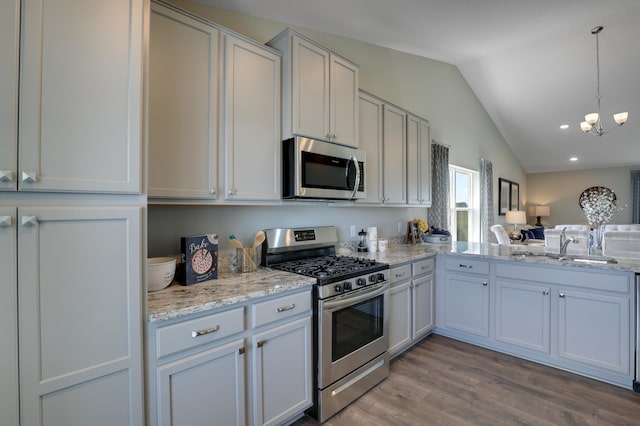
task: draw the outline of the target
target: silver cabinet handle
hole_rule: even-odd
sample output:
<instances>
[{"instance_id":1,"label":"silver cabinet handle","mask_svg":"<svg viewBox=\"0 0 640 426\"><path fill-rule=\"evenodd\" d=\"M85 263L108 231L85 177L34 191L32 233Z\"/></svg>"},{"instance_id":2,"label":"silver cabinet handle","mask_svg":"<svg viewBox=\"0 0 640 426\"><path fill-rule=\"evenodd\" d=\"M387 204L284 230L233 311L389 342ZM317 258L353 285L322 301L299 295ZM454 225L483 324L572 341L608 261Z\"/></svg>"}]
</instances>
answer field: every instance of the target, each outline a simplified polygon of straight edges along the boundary
<instances>
[{"instance_id":1,"label":"silver cabinet handle","mask_svg":"<svg viewBox=\"0 0 640 426\"><path fill-rule=\"evenodd\" d=\"M192 331L191 334L192 338L195 338L210 334L218 331L220 327L218 326L220 325L216 325L215 327L207 329L195 331Z\"/></svg>"},{"instance_id":2,"label":"silver cabinet handle","mask_svg":"<svg viewBox=\"0 0 640 426\"><path fill-rule=\"evenodd\" d=\"M459 264L460 269L461 268L472 269L473 267L473 265L463 264Z\"/></svg>"},{"instance_id":3,"label":"silver cabinet handle","mask_svg":"<svg viewBox=\"0 0 640 426\"><path fill-rule=\"evenodd\" d=\"M481 284L484 286L488 286L488 282L486 281L485 281Z\"/></svg>"},{"instance_id":4,"label":"silver cabinet handle","mask_svg":"<svg viewBox=\"0 0 640 426\"><path fill-rule=\"evenodd\" d=\"M10 227L12 224L12 217L10 216L0 216L0 227Z\"/></svg>"},{"instance_id":5,"label":"silver cabinet handle","mask_svg":"<svg viewBox=\"0 0 640 426\"><path fill-rule=\"evenodd\" d=\"M543 295L549 295L549 291L548 290L544 290L543 293Z\"/></svg>"},{"instance_id":6,"label":"silver cabinet handle","mask_svg":"<svg viewBox=\"0 0 640 426\"><path fill-rule=\"evenodd\" d=\"M406 274L403 272L401 273L397 273L396 272L395 277L402 277Z\"/></svg>"},{"instance_id":7,"label":"silver cabinet handle","mask_svg":"<svg viewBox=\"0 0 640 426\"><path fill-rule=\"evenodd\" d=\"M0 170L0 182L9 182L13 180L13 172L10 170Z\"/></svg>"},{"instance_id":8,"label":"silver cabinet handle","mask_svg":"<svg viewBox=\"0 0 640 426\"><path fill-rule=\"evenodd\" d=\"M210 194L215 195L216 195L216 189L211 189L210 192Z\"/></svg>"},{"instance_id":9,"label":"silver cabinet handle","mask_svg":"<svg viewBox=\"0 0 640 426\"><path fill-rule=\"evenodd\" d=\"M24 172L23 170L22 175L22 182L29 183L35 183L37 180L37 173L35 172Z\"/></svg>"},{"instance_id":10,"label":"silver cabinet handle","mask_svg":"<svg viewBox=\"0 0 640 426\"><path fill-rule=\"evenodd\" d=\"M37 218L34 216L22 216L21 221L22 226L35 226L37 223Z\"/></svg>"},{"instance_id":11,"label":"silver cabinet handle","mask_svg":"<svg viewBox=\"0 0 640 426\"><path fill-rule=\"evenodd\" d=\"M565 294L564 293L560 293L559 296L561 298L565 298Z\"/></svg>"},{"instance_id":12,"label":"silver cabinet handle","mask_svg":"<svg viewBox=\"0 0 640 426\"><path fill-rule=\"evenodd\" d=\"M231 195L235 195L237 191L235 190L237 189L231 189L228 191L228 195L233 196Z\"/></svg>"},{"instance_id":13,"label":"silver cabinet handle","mask_svg":"<svg viewBox=\"0 0 640 426\"><path fill-rule=\"evenodd\" d=\"M263 346L266 342L266 340L262 341L258 341L256 345L258 348L262 348Z\"/></svg>"},{"instance_id":14,"label":"silver cabinet handle","mask_svg":"<svg viewBox=\"0 0 640 426\"><path fill-rule=\"evenodd\" d=\"M282 312L294 309L295 308L295 304L293 303L287 306L279 307L276 310L277 313Z\"/></svg>"}]
</instances>

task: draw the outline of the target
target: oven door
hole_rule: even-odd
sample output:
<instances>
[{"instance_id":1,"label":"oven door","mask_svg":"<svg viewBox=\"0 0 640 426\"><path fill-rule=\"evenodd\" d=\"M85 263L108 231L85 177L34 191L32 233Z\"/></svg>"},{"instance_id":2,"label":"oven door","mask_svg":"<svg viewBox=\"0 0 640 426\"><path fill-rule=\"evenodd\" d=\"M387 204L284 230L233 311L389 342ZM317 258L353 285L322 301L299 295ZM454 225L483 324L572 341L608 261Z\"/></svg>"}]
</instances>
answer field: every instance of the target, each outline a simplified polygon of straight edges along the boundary
<instances>
[{"instance_id":1,"label":"oven door","mask_svg":"<svg viewBox=\"0 0 640 426\"><path fill-rule=\"evenodd\" d=\"M349 293L318 301L318 314L319 318L318 331L318 385L321 390L388 350L389 342L388 335L389 283L385 281Z\"/></svg>"}]
</instances>

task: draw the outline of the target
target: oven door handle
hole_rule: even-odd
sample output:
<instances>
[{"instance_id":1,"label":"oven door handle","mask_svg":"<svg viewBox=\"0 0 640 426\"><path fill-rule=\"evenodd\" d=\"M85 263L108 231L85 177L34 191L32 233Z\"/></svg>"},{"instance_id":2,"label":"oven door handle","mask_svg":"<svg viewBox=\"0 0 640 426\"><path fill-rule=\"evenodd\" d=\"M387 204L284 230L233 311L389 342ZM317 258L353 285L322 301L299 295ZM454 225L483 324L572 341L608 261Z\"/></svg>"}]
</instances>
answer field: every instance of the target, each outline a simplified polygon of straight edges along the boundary
<instances>
[{"instance_id":1,"label":"oven door handle","mask_svg":"<svg viewBox=\"0 0 640 426\"><path fill-rule=\"evenodd\" d=\"M341 298L340 300L332 301L323 301L322 306L323 310L340 308L352 305L378 296L382 294L389 289L390 283L386 282L383 284L378 284L365 289L369 291L364 291L356 296L350 297Z\"/></svg>"}]
</instances>

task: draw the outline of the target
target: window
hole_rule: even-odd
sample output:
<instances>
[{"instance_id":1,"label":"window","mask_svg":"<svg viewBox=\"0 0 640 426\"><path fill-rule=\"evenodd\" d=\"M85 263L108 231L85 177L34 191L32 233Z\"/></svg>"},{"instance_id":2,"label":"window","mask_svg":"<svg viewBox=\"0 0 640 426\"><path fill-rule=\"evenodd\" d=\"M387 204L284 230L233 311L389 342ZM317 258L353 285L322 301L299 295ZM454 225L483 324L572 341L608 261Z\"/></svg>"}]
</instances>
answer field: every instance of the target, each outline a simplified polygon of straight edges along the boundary
<instances>
[{"instance_id":1,"label":"window","mask_svg":"<svg viewBox=\"0 0 640 426\"><path fill-rule=\"evenodd\" d=\"M479 242L479 203L478 172L453 165L449 165L450 181L450 206L449 229L451 233L453 241L468 241Z\"/></svg>"}]
</instances>

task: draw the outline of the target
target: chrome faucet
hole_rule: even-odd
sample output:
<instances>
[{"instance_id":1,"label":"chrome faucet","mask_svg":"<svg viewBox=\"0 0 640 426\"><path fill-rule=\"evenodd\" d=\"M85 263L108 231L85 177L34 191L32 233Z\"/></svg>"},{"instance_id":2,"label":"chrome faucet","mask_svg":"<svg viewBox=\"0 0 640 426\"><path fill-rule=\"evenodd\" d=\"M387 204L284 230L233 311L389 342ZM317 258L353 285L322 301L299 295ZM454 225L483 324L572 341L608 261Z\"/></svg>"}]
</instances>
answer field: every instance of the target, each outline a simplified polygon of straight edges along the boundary
<instances>
[{"instance_id":1,"label":"chrome faucet","mask_svg":"<svg viewBox=\"0 0 640 426\"><path fill-rule=\"evenodd\" d=\"M579 243L579 239L575 238L576 237L571 236L567 238L566 235L566 229L568 228L564 227L560 235L560 256L565 256L566 254L567 247L569 243Z\"/></svg>"}]
</instances>

